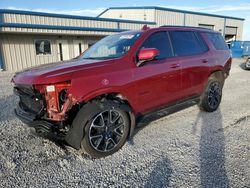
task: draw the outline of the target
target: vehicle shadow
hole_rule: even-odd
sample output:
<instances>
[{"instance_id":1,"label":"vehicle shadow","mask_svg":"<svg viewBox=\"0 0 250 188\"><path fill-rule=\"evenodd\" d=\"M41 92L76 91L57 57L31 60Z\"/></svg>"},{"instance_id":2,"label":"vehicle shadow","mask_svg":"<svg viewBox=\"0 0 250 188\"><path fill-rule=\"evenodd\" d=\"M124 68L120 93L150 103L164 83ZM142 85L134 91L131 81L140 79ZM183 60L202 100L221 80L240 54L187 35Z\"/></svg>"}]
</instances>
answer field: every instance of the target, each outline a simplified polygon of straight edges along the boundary
<instances>
[{"instance_id":1,"label":"vehicle shadow","mask_svg":"<svg viewBox=\"0 0 250 188\"><path fill-rule=\"evenodd\" d=\"M229 178L228 180L225 164L225 138L223 130L222 122L222 117L220 109L216 110L218 111L212 113L200 112L197 116L192 132L195 133L197 130L197 125L200 120L201 125L200 136L200 143L199 141L200 151L199 155L200 161L200 171L201 187L217 187L224 188L229 187Z\"/></svg>"},{"instance_id":2,"label":"vehicle shadow","mask_svg":"<svg viewBox=\"0 0 250 188\"><path fill-rule=\"evenodd\" d=\"M61 149L62 152L63 150L63 155L60 157L65 157L75 155L81 155L85 157L87 159L94 159L89 156L84 154L80 151L73 148L68 145L64 140L57 138L57 136L53 134L39 133L38 134L34 128L31 128L29 133L37 137L48 140L54 144L55 144L55 146Z\"/></svg>"},{"instance_id":3,"label":"vehicle shadow","mask_svg":"<svg viewBox=\"0 0 250 188\"><path fill-rule=\"evenodd\" d=\"M160 160L157 161L154 168L148 177L145 184L144 185L145 188L158 187L169 187L171 175L172 173L171 163L170 163L169 159L164 156L165 157L161 157Z\"/></svg>"},{"instance_id":4,"label":"vehicle shadow","mask_svg":"<svg viewBox=\"0 0 250 188\"><path fill-rule=\"evenodd\" d=\"M183 110L192 106L197 105L198 102L200 102L196 99L197 100L192 100L182 104L176 105L176 106L161 110L158 111L149 115L147 115L144 117L138 118L136 121L136 125L133 134L129 139L129 142L127 142L131 145L134 145L134 136L144 129L146 127L152 122L164 117L168 117L167 116L179 111Z\"/></svg>"}]
</instances>

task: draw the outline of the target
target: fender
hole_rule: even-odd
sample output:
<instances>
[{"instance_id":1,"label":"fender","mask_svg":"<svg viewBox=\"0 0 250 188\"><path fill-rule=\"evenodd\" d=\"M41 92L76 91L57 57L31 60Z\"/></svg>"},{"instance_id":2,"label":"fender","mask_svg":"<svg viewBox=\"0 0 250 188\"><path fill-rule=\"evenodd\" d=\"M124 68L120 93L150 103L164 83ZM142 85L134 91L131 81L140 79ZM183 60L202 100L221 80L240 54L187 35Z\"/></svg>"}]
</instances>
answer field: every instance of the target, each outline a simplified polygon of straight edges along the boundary
<instances>
[{"instance_id":1,"label":"fender","mask_svg":"<svg viewBox=\"0 0 250 188\"><path fill-rule=\"evenodd\" d=\"M107 87L92 91L90 91L85 94L81 96L78 96L73 93L72 93L75 98L76 98L79 103L85 103L94 99L100 96L106 95L109 94L120 94L122 95L124 100L128 101L131 107L137 112L135 107L136 107L134 103L132 103L130 102L135 100L130 98L133 96L126 95L130 92L131 94L130 90L126 91L122 90L122 87L112 86L109 87Z\"/></svg>"},{"instance_id":2,"label":"fender","mask_svg":"<svg viewBox=\"0 0 250 188\"><path fill-rule=\"evenodd\" d=\"M83 96L79 97L78 101L82 103L92 100L97 97L100 96L107 94L116 93L121 93L124 97L125 95L120 91L118 87L107 87L105 88L100 89L93 91L92 91L88 93Z\"/></svg>"}]
</instances>

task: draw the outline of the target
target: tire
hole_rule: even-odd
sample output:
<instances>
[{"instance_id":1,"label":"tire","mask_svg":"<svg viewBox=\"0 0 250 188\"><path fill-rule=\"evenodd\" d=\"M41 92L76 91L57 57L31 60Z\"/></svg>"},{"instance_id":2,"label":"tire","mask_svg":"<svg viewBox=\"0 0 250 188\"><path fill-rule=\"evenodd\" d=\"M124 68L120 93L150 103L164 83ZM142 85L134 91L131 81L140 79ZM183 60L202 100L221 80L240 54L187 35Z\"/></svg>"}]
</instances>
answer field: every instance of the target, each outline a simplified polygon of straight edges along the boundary
<instances>
[{"instance_id":1,"label":"tire","mask_svg":"<svg viewBox=\"0 0 250 188\"><path fill-rule=\"evenodd\" d=\"M248 58L244 64L244 67L243 65L244 70L250 70L250 67L246 65L250 63L250 58Z\"/></svg>"},{"instance_id":2,"label":"tire","mask_svg":"<svg viewBox=\"0 0 250 188\"><path fill-rule=\"evenodd\" d=\"M84 131L84 136L81 142L81 150L89 155L94 158L99 158L107 156L112 154L118 151L125 143L127 139L129 133L130 127L130 123L128 114L119 107L119 103L117 101L107 100L101 101L92 101L89 105L88 103L88 108L82 108L78 113L76 118L77 120L78 126L85 122Z\"/></svg>"},{"instance_id":3,"label":"tire","mask_svg":"<svg viewBox=\"0 0 250 188\"><path fill-rule=\"evenodd\" d=\"M214 77L210 77L208 81L207 85L204 92L201 97L200 100L199 106L202 111L204 111L211 112L216 111L220 104L222 96L222 90L224 82L224 79L223 81L219 81L218 79Z\"/></svg>"}]
</instances>

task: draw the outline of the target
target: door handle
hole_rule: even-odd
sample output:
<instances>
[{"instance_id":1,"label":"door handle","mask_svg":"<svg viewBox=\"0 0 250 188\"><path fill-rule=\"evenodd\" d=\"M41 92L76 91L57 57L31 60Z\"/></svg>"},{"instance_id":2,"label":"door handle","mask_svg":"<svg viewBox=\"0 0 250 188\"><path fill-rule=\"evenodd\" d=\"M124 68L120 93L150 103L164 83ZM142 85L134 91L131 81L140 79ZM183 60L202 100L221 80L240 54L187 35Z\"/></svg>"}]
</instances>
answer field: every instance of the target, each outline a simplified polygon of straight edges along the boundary
<instances>
[{"instance_id":1,"label":"door handle","mask_svg":"<svg viewBox=\"0 0 250 188\"><path fill-rule=\"evenodd\" d=\"M208 63L208 59L204 59L203 58L202 63Z\"/></svg>"},{"instance_id":2,"label":"door handle","mask_svg":"<svg viewBox=\"0 0 250 188\"><path fill-rule=\"evenodd\" d=\"M180 67L180 64L178 63L176 64L172 64L171 63L170 68L176 68Z\"/></svg>"}]
</instances>

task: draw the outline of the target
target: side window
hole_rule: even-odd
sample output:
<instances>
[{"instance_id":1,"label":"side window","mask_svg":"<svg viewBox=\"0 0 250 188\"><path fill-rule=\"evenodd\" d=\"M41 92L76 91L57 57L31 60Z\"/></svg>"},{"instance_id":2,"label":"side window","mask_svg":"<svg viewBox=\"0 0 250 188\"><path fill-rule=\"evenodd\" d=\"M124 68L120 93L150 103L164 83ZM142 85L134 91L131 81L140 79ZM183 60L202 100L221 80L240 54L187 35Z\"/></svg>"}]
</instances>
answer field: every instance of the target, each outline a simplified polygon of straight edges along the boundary
<instances>
[{"instance_id":1,"label":"side window","mask_svg":"<svg viewBox=\"0 0 250 188\"><path fill-rule=\"evenodd\" d=\"M207 45L205 43L201 37L200 34L190 31L171 31L170 34L174 51L176 56L180 56L195 55L201 54L207 51L208 49Z\"/></svg>"},{"instance_id":2,"label":"side window","mask_svg":"<svg viewBox=\"0 0 250 188\"><path fill-rule=\"evenodd\" d=\"M225 42L221 34L217 33L206 33L206 34L208 38L212 43L214 47L218 50L227 50L228 48L228 47Z\"/></svg>"},{"instance_id":3,"label":"side window","mask_svg":"<svg viewBox=\"0 0 250 188\"><path fill-rule=\"evenodd\" d=\"M201 48L202 48L202 53L203 53L209 50L208 46L202 37L200 33L196 33L196 36Z\"/></svg>"},{"instance_id":4,"label":"side window","mask_svg":"<svg viewBox=\"0 0 250 188\"><path fill-rule=\"evenodd\" d=\"M169 38L167 32L156 32L149 36L143 44L141 48L154 48L158 49L160 53L158 57L158 59L162 59L170 57L174 56L173 55L172 50Z\"/></svg>"}]
</instances>

